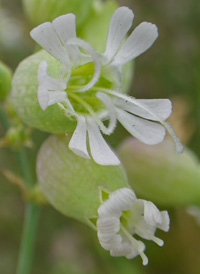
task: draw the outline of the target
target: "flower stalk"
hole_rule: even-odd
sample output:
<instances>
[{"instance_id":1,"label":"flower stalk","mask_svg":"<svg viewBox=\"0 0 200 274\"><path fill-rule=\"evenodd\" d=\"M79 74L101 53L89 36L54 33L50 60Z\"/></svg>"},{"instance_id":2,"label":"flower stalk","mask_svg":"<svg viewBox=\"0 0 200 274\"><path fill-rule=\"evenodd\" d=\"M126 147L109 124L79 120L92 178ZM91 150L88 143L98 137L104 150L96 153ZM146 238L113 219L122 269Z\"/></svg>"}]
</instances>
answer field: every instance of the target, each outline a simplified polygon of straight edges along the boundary
<instances>
[{"instance_id":1,"label":"flower stalk","mask_svg":"<svg viewBox=\"0 0 200 274\"><path fill-rule=\"evenodd\" d=\"M39 219L40 207L34 203L28 201L25 206L25 213L23 229L20 247L18 263L17 264L17 270L16 274L28 274L30 273L33 257L35 242L37 232L37 228ZM14 151L15 155L18 160L20 168L24 178L25 186L29 191L34 187L34 181L31 173L26 154L26 150L23 148L18 151ZM10 124L4 112L0 106L0 118L3 126L6 131L10 128Z\"/></svg>"}]
</instances>

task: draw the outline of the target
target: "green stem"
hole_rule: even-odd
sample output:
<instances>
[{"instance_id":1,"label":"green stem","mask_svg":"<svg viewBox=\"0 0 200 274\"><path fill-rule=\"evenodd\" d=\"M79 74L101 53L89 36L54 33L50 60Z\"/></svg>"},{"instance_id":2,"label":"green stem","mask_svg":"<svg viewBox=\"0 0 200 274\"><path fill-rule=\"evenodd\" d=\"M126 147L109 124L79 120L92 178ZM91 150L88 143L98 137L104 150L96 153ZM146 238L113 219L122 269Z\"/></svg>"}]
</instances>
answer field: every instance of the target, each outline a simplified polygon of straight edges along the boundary
<instances>
[{"instance_id":1,"label":"green stem","mask_svg":"<svg viewBox=\"0 0 200 274\"><path fill-rule=\"evenodd\" d=\"M39 218L40 209L38 205L31 203L27 203L26 206L25 213L24 224L21 243L20 252L18 262L17 270L16 274L26 274L30 273L31 268L32 264L32 260L34 251L35 241L36 237Z\"/></svg>"},{"instance_id":2,"label":"green stem","mask_svg":"<svg viewBox=\"0 0 200 274\"><path fill-rule=\"evenodd\" d=\"M19 256L17 270L16 274L30 274L33 259L34 249L37 230L39 220L40 208L39 206L33 203L29 202L27 202L25 209L25 214L21 243ZM17 153L17 158L18 156L20 166L24 177L27 188L30 189L34 186L33 181L32 175L30 171L30 167L29 167L25 149L23 147L22 150Z\"/></svg>"},{"instance_id":3,"label":"green stem","mask_svg":"<svg viewBox=\"0 0 200 274\"><path fill-rule=\"evenodd\" d=\"M26 152L25 148L21 148L21 150L17 152L16 151L16 156L19 162L20 167L24 178L25 179L25 183L27 188L30 189L34 186L34 180L33 180L29 165L27 158Z\"/></svg>"},{"instance_id":4,"label":"green stem","mask_svg":"<svg viewBox=\"0 0 200 274\"><path fill-rule=\"evenodd\" d=\"M40 210L39 206L31 202L27 202L25 209L25 215L21 243L18 262L17 270L16 274L29 274L31 270L32 263L35 243L36 236L39 218ZM34 186L34 180L31 173L27 157L25 148L23 148L19 151L14 151L15 154L20 166L24 179L27 188L30 189ZM1 106L0 107L0 118L3 126L6 131L10 128L10 124Z\"/></svg>"},{"instance_id":5,"label":"green stem","mask_svg":"<svg viewBox=\"0 0 200 274\"><path fill-rule=\"evenodd\" d=\"M7 118L3 110L2 111L2 107L0 104L0 119L2 123L2 125L6 131L8 130L10 126Z\"/></svg>"}]
</instances>

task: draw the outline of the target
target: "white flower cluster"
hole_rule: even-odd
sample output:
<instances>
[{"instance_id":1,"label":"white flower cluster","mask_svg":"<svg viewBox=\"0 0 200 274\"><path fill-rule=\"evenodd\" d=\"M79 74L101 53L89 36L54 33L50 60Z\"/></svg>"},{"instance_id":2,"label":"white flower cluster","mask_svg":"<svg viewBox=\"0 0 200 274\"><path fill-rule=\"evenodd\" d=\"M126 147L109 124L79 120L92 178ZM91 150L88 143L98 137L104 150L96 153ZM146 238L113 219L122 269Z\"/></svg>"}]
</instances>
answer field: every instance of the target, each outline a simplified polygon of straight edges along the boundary
<instances>
[{"instance_id":1,"label":"white flower cluster","mask_svg":"<svg viewBox=\"0 0 200 274\"><path fill-rule=\"evenodd\" d=\"M88 158L92 157L95 162L101 165L118 165L120 161L107 144L104 139L101 133L109 135L114 131L117 121L118 120L130 134L134 136L143 142L150 145L159 143L163 141L167 129L172 136L175 142L177 152L182 152L182 146L171 127L165 121L170 115L172 111L171 103L168 99L137 100L122 93L121 87L123 75L122 68L125 64L140 55L150 47L158 36L157 27L151 23L143 22L126 38L128 32L132 24L134 16L133 12L126 7L121 7L116 10L111 19L107 38L106 51L102 54L98 53L86 42L76 37L75 15L71 14L64 15L57 18L51 23L47 22L40 25L31 31L31 37L50 54L60 62L62 67L59 79L55 79L49 76L47 71L48 65L46 61L42 61L38 70L38 100L41 107L44 110L51 105L57 103L60 107L64 109L66 115L71 117L77 121L77 126L71 139L68 147L75 153L82 157ZM95 106L84 98L83 94L88 94L94 98L100 107ZM85 78L83 71L87 69L87 64L93 64L94 70ZM73 80L73 71L78 69L83 67L82 74L76 76L76 81ZM101 86L99 79L105 79L109 84L110 88ZM78 103L82 109L81 111L74 106L74 102ZM109 121L108 126L104 124L105 119ZM87 142L88 137L90 149L88 151Z\"/></svg>"},{"instance_id":2,"label":"white flower cluster","mask_svg":"<svg viewBox=\"0 0 200 274\"><path fill-rule=\"evenodd\" d=\"M137 235L146 240L152 240L160 246L164 245L161 239L154 236L157 228L167 232L169 229L169 222L170 224L169 216L167 211L159 211L157 207L151 202L145 200L137 199L134 192L128 188L122 188L111 193L106 201L102 203L98 210L99 217L97 223L98 238L102 247L110 252L111 256L124 256L130 260L140 254L144 265L148 264L148 259L144 253L145 247L144 243L135 239L133 235Z\"/></svg>"}]
</instances>

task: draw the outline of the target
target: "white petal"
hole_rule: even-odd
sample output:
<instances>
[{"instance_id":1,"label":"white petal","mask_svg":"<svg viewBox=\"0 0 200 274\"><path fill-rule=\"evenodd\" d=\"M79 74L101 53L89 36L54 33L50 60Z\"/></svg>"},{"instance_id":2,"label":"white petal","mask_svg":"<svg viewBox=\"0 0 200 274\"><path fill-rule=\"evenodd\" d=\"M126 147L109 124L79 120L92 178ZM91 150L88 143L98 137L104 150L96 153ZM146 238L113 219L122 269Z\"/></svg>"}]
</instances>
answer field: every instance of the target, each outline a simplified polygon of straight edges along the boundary
<instances>
[{"instance_id":1,"label":"white petal","mask_svg":"<svg viewBox=\"0 0 200 274\"><path fill-rule=\"evenodd\" d=\"M52 105L56 103L65 102L68 100L67 93L64 91L49 91L49 97L48 106Z\"/></svg>"},{"instance_id":2,"label":"white petal","mask_svg":"<svg viewBox=\"0 0 200 274\"><path fill-rule=\"evenodd\" d=\"M183 147L179 139L176 135L176 134L169 124L161 119L160 118L160 117L146 106L146 107L142 104L141 106L141 101L139 102L138 100L131 97L129 97L121 93L113 91L114 90L108 90L110 91L105 91L109 94L121 99L125 99L123 100L128 101L131 103L143 108L147 110L147 112L148 112L154 116L155 116L155 119L161 123L165 128L171 136L172 137L175 144L175 149L178 154L182 153L183 151ZM156 117L157 115L157 119Z\"/></svg>"},{"instance_id":3,"label":"white petal","mask_svg":"<svg viewBox=\"0 0 200 274\"><path fill-rule=\"evenodd\" d=\"M115 207L115 203L111 202L109 199L107 200L102 204L101 205L98 209L98 213L100 217L105 218L114 216L119 218L120 216L121 218L122 212L121 208L117 207Z\"/></svg>"},{"instance_id":4,"label":"white petal","mask_svg":"<svg viewBox=\"0 0 200 274\"><path fill-rule=\"evenodd\" d=\"M156 226L158 227L158 228L166 232L169 231L170 221L169 215L167 211L161 211L162 221L162 223Z\"/></svg>"},{"instance_id":5,"label":"white petal","mask_svg":"<svg viewBox=\"0 0 200 274\"><path fill-rule=\"evenodd\" d=\"M115 104L119 107L131 113L141 117L147 119L155 121L165 120L171 115L172 109L172 104L170 100L166 99L135 99L136 102L137 100L138 105L128 101L129 100L121 99L117 98L117 100L115 100ZM158 120L158 116L160 119Z\"/></svg>"},{"instance_id":6,"label":"white petal","mask_svg":"<svg viewBox=\"0 0 200 274\"><path fill-rule=\"evenodd\" d=\"M92 156L95 162L101 165L119 165L120 163L119 159L117 157L107 144L102 136L100 131L95 121L93 121L93 119L88 118L87 121L87 126L89 139L90 149Z\"/></svg>"},{"instance_id":7,"label":"white petal","mask_svg":"<svg viewBox=\"0 0 200 274\"><path fill-rule=\"evenodd\" d=\"M90 157L87 150L87 143L86 139L87 135L86 128L86 122L84 117L82 116L78 116L77 119L77 126L69 143L69 148L76 154L82 157L87 158L89 159Z\"/></svg>"},{"instance_id":8,"label":"white petal","mask_svg":"<svg viewBox=\"0 0 200 274\"><path fill-rule=\"evenodd\" d=\"M147 224L151 226L157 226L157 224L161 224L162 222L162 217L160 212L156 206L151 202L149 201L145 201L144 199L144 219Z\"/></svg>"},{"instance_id":9,"label":"white petal","mask_svg":"<svg viewBox=\"0 0 200 274\"><path fill-rule=\"evenodd\" d=\"M47 75L47 69L48 65L46 61L42 61L39 66L38 71L38 79L39 85L37 94L39 103L42 109L45 110L48 106L59 102L63 102L67 100L67 95L65 91L66 85L64 82L58 79L55 79Z\"/></svg>"},{"instance_id":10,"label":"white petal","mask_svg":"<svg viewBox=\"0 0 200 274\"><path fill-rule=\"evenodd\" d=\"M128 258L129 258L129 256L132 252L133 247L131 245L129 242L123 242L123 243L119 245L115 248L110 251L110 255L114 257L118 257L125 256ZM135 256L133 257L135 257L139 254L136 249L135 254ZM132 256L131 259L133 258Z\"/></svg>"},{"instance_id":11,"label":"white petal","mask_svg":"<svg viewBox=\"0 0 200 274\"><path fill-rule=\"evenodd\" d=\"M39 85L43 85L45 86L47 90L58 90L56 91L62 90L62 91L66 89L66 82L60 79L56 79L49 76L47 72L48 65L46 61L41 61L41 62L38 69L38 74L37 76Z\"/></svg>"},{"instance_id":12,"label":"white petal","mask_svg":"<svg viewBox=\"0 0 200 274\"><path fill-rule=\"evenodd\" d=\"M71 60L76 66L79 62L79 58L80 54L78 47L73 45L74 46L68 46L67 43L70 38L75 38L76 36L76 32L75 15L73 14L66 14L68 15L63 15L55 19L52 23L57 33L63 44L67 50Z\"/></svg>"},{"instance_id":13,"label":"white petal","mask_svg":"<svg viewBox=\"0 0 200 274\"><path fill-rule=\"evenodd\" d=\"M118 118L119 122L123 125L130 134L138 139L143 142L150 145L157 144L163 141L163 140L165 136L165 128L159 124L145 120L143 119L130 114L122 110L118 109L117 108Z\"/></svg>"},{"instance_id":14,"label":"white petal","mask_svg":"<svg viewBox=\"0 0 200 274\"><path fill-rule=\"evenodd\" d=\"M37 95L39 104L42 109L42 110L46 110L47 106L48 108L49 97L49 93L45 86L42 86L42 85L38 87Z\"/></svg>"},{"instance_id":15,"label":"white petal","mask_svg":"<svg viewBox=\"0 0 200 274\"><path fill-rule=\"evenodd\" d=\"M121 44L132 24L132 23L134 16L133 12L128 8L126 7L119 7L114 13L112 17L110 22L107 40L106 49L104 55L106 58L107 63L112 59L118 50Z\"/></svg>"},{"instance_id":16,"label":"white petal","mask_svg":"<svg viewBox=\"0 0 200 274\"><path fill-rule=\"evenodd\" d=\"M126 188L122 188L112 192L109 196L109 200L112 206L112 208L114 208L118 211L125 211L131 209L134 203L136 198L135 193L130 189Z\"/></svg>"},{"instance_id":17,"label":"white petal","mask_svg":"<svg viewBox=\"0 0 200 274\"><path fill-rule=\"evenodd\" d=\"M106 235L104 234L114 234L119 232L120 228L120 221L118 217L108 217L106 218L99 218L97 221L97 223L98 233Z\"/></svg>"},{"instance_id":18,"label":"white petal","mask_svg":"<svg viewBox=\"0 0 200 274\"><path fill-rule=\"evenodd\" d=\"M112 64L122 66L128 62L135 58L147 50L151 46L158 36L158 34L157 27L153 24L145 22L143 22L137 27L127 39L124 44L115 57Z\"/></svg>"},{"instance_id":19,"label":"white petal","mask_svg":"<svg viewBox=\"0 0 200 274\"><path fill-rule=\"evenodd\" d=\"M115 248L121 244L122 240L121 236L116 234L117 235L113 235L109 240L104 242L103 240L102 242L103 238L101 240L99 237L99 241L102 247L106 250L110 250L114 248Z\"/></svg>"},{"instance_id":20,"label":"white petal","mask_svg":"<svg viewBox=\"0 0 200 274\"><path fill-rule=\"evenodd\" d=\"M44 79L46 78L47 74L48 63L47 62L43 60L44 61L41 61L38 68L38 72L37 76L38 82L39 84L43 83Z\"/></svg>"},{"instance_id":21,"label":"white petal","mask_svg":"<svg viewBox=\"0 0 200 274\"><path fill-rule=\"evenodd\" d=\"M52 22L54 29L55 27L56 32L59 36L63 44L67 47L67 41L71 38L77 37L76 36L76 32L75 15L73 14L67 14L58 17Z\"/></svg>"},{"instance_id":22,"label":"white petal","mask_svg":"<svg viewBox=\"0 0 200 274\"><path fill-rule=\"evenodd\" d=\"M99 218L97 221L97 227L98 233L97 233L100 243L103 248L107 250L112 250L110 249L114 248L120 244L121 244L122 240L121 236L116 234L120 229L120 222L119 218L114 217L110 217L108 218Z\"/></svg>"},{"instance_id":23,"label":"white petal","mask_svg":"<svg viewBox=\"0 0 200 274\"><path fill-rule=\"evenodd\" d=\"M56 58L59 61L66 66L69 65L69 59L68 59L66 51L60 41L53 26L50 22L46 22L33 29L30 33L31 37L42 47L50 54Z\"/></svg>"}]
</instances>

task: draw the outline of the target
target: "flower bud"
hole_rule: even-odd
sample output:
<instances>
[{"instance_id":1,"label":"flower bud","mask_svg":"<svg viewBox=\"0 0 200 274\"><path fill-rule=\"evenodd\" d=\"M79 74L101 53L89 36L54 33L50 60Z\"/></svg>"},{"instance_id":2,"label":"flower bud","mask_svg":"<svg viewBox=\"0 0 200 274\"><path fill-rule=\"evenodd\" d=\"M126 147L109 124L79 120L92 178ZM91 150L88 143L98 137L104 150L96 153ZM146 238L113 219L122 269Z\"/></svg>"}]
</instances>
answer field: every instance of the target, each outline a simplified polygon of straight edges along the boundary
<instances>
[{"instance_id":1,"label":"flower bud","mask_svg":"<svg viewBox=\"0 0 200 274\"><path fill-rule=\"evenodd\" d=\"M4 100L7 95L9 92L11 88L11 85L12 75L11 71L6 65L1 62L0 63L0 100Z\"/></svg>"},{"instance_id":2,"label":"flower bud","mask_svg":"<svg viewBox=\"0 0 200 274\"><path fill-rule=\"evenodd\" d=\"M4 137L5 138L0 139L0 145L2 146L9 147L15 150L19 150L20 149L24 146L31 148L32 146L31 138L30 137L30 132L31 134L30 128L27 128L22 125L19 125L14 127L14 126L9 128Z\"/></svg>"},{"instance_id":3,"label":"flower bud","mask_svg":"<svg viewBox=\"0 0 200 274\"><path fill-rule=\"evenodd\" d=\"M150 200L157 204L165 206L175 206L200 205L200 168L198 160L194 154L186 147L182 155L178 155L174 152L172 143L168 141L162 143L154 146L148 146L139 142L135 139L131 138L123 142L118 149L118 153L123 164L126 169L130 183L137 195Z\"/></svg>"},{"instance_id":4,"label":"flower bud","mask_svg":"<svg viewBox=\"0 0 200 274\"><path fill-rule=\"evenodd\" d=\"M127 179L122 166L103 166L96 164L93 160L84 159L76 155L67 148L66 141L66 137L50 136L43 144L38 154L37 161L37 176L42 190L47 199L53 207L68 217L72 217L87 224L92 225L92 220L96 220L98 216L97 210L101 203L103 195L107 195L111 192L119 188L128 187Z\"/></svg>"},{"instance_id":5,"label":"flower bud","mask_svg":"<svg viewBox=\"0 0 200 274\"><path fill-rule=\"evenodd\" d=\"M60 70L60 63L54 58L43 50L27 58L20 63L14 75L12 85L12 102L15 110L17 114L23 121L23 122L32 127L45 131L58 134L71 131L75 129L76 122L65 116L62 109L57 103L51 106L45 111L42 110L39 104L37 96L38 86L37 73L38 75L38 67L41 61L44 60L48 61L49 66L48 68L50 76L58 77Z\"/></svg>"},{"instance_id":6,"label":"flower bud","mask_svg":"<svg viewBox=\"0 0 200 274\"><path fill-rule=\"evenodd\" d=\"M58 16L68 13L74 13L77 17L77 25L80 26L88 16L90 12L92 4L94 0L58 0L23 0L23 5L25 12L32 23L33 25L37 25L47 21L51 21Z\"/></svg>"}]
</instances>

